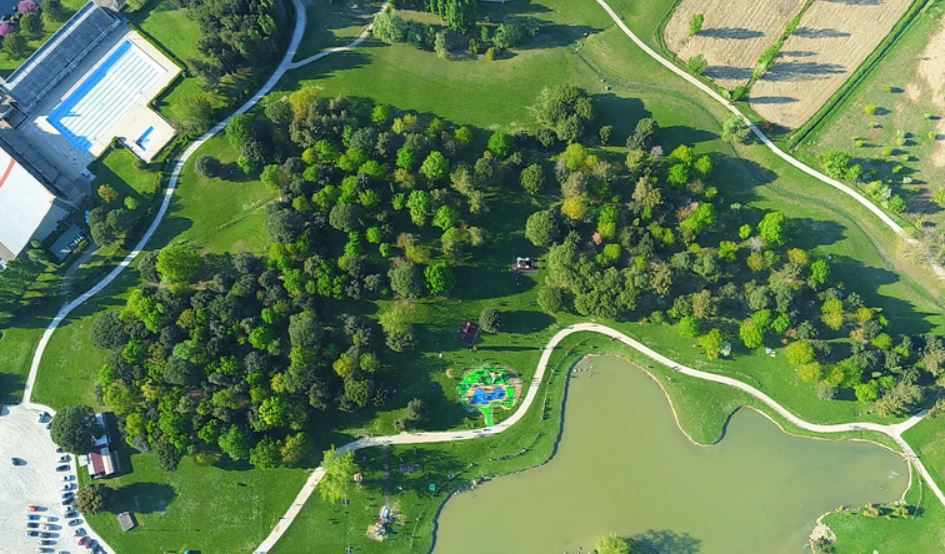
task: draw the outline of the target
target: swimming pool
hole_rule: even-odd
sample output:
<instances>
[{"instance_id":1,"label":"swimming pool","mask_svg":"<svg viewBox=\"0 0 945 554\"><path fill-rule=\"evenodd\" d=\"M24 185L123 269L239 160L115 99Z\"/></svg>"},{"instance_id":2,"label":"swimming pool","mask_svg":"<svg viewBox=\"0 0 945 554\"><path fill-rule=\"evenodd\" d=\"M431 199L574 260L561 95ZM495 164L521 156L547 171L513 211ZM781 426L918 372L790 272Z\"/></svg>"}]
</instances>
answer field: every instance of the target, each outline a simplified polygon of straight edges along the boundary
<instances>
[{"instance_id":1,"label":"swimming pool","mask_svg":"<svg viewBox=\"0 0 945 554\"><path fill-rule=\"evenodd\" d=\"M83 82L61 103L51 112L47 119L51 125L81 151L89 152L95 144L107 144L117 134L112 127L136 104L142 103L141 96L165 72L158 64L127 39L119 45L96 69L86 76Z\"/></svg>"}]
</instances>

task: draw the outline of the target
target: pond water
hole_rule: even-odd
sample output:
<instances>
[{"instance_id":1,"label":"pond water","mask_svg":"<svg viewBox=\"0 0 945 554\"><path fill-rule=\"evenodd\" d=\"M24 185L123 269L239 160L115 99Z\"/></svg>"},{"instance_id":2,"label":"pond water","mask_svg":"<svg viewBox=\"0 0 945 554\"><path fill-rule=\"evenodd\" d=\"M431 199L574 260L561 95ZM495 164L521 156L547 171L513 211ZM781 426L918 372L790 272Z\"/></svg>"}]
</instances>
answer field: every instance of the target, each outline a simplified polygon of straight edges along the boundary
<instances>
[{"instance_id":1,"label":"pond water","mask_svg":"<svg viewBox=\"0 0 945 554\"><path fill-rule=\"evenodd\" d=\"M806 538L819 514L839 506L898 500L908 484L908 470L901 457L881 447L864 443L821 441L789 436L753 410L740 410L731 420L724 440L711 447L693 445L678 428L665 395L643 371L620 358L600 357L582 360L581 365L595 367L571 381L563 436L558 453L548 464L514 475L501 477L448 501L440 517L435 554L455 554L487 551L546 554L589 550L598 537L611 531L649 543L653 552L672 554L797 553L805 551Z\"/></svg>"}]
</instances>

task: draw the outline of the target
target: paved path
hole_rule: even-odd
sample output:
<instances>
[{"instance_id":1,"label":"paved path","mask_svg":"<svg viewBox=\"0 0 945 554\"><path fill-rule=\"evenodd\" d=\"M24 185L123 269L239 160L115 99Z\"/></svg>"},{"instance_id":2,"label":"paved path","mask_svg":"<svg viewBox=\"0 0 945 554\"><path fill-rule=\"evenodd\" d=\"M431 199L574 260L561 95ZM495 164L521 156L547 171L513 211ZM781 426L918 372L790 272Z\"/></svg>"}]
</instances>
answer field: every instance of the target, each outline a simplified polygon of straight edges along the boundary
<instances>
[{"instance_id":1,"label":"paved path","mask_svg":"<svg viewBox=\"0 0 945 554\"><path fill-rule=\"evenodd\" d=\"M406 432L396 435L363 438L346 444L338 449L339 453L383 445L402 445L472 440L504 432L513 426L524 417L536 398L553 351L562 340L575 333L594 332L610 337L635 350L652 360L676 372L696 378L726 385L740 390L759 400L797 427L822 434L868 431L881 433L891 438L902 448L905 458L910 461L942 504L945 505L945 495L920 461L911 447L903 438L901 434L922 420L923 414L893 425L884 425L870 422L835 424L820 424L808 422L798 417L766 394L748 384L733 378L691 368L678 363L628 336L607 326L591 323L582 323L563 328L553 336L544 348L539 362L524 399L512 416L495 426L471 430L412 433ZM256 550L255 554L267 554L290 526L325 474L324 468L319 467L309 477L294 501L270 534Z\"/></svg>"}]
</instances>

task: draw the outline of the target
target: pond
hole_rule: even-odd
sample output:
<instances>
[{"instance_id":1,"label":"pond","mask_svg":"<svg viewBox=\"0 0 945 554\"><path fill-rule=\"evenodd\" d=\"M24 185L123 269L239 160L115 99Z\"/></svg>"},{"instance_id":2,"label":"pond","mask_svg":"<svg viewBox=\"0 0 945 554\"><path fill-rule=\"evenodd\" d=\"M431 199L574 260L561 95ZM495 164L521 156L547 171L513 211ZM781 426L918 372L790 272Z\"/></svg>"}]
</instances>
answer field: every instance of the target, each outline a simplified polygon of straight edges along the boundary
<instances>
[{"instance_id":1,"label":"pond","mask_svg":"<svg viewBox=\"0 0 945 554\"><path fill-rule=\"evenodd\" d=\"M897 501L908 484L908 470L901 456L873 444L805 439L787 435L766 418L751 410L740 410L730 421L725 438L715 446L693 445L676 425L670 406L660 387L640 369L617 357L585 358L579 365L594 368L571 381L563 435L558 453L548 464L511 476L500 477L448 501L440 517L435 554L496 552L535 553L588 552L598 537L611 531L652 546L650 551L670 554L755 552L796 553L805 551L807 536L819 515L838 506Z\"/></svg>"}]
</instances>

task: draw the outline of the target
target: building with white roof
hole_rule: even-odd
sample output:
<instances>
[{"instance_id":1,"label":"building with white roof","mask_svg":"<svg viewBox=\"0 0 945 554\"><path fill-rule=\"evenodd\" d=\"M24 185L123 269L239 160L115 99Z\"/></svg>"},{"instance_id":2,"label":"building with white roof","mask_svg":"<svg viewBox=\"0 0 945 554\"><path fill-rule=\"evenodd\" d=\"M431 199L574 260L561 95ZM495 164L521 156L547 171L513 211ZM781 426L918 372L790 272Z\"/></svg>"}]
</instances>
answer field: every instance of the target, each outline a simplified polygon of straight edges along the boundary
<instances>
[{"instance_id":1,"label":"building with white roof","mask_svg":"<svg viewBox=\"0 0 945 554\"><path fill-rule=\"evenodd\" d=\"M29 244L31 240L45 240L70 212L57 200L56 195L52 192L25 166L4 149L0 147L0 262L6 262L18 256Z\"/></svg>"}]
</instances>

